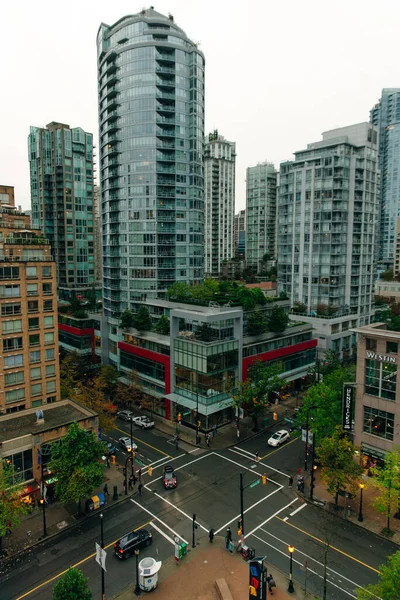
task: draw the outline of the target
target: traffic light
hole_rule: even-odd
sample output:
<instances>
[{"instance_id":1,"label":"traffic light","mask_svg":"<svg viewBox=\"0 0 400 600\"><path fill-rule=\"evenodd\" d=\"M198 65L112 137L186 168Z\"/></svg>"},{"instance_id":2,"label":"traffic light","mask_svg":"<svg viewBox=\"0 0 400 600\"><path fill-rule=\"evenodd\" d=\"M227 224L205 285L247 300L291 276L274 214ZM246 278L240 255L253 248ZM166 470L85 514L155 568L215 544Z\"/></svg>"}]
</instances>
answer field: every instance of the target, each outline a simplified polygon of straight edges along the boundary
<instances>
[{"instance_id":1,"label":"traffic light","mask_svg":"<svg viewBox=\"0 0 400 600\"><path fill-rule=\"evenodd\" d=\"M278 415L275 411L273 414L273 420L276 421L278 420Z\"/></svg>"},{"instance_id":2,"label":"traffic light","mask_svg":"<svg viewBox=\"0 0 400 600\"><path fill-rule=\"evenodd\" d=\"M242 523L242 519L241 519L239 520L238 521L237 525L238 531L238 535L241 536L243 532Z\"/></svg>"},{"instance_id":3,"label":"traffic light","mask_svg":"<svg viewBox=\"0 0 400 600\"><path fill-rule=\"evenodd\" d=\"M152 466L149 466L148 469L148 473L151 478L153 471L153 470Z\"/></svg>"},{"instance_id":4,"label":"traffic light","mask_svg":"<svg viewBox=\"0 0 400 600\"><path fill-rule=\"evenodd\" d=\"M201 426L201 422L199 421L197 421L197 430L199 431Z\"/></svg>"},{"instance_id":5,"label":"traffic light","mask_svg":"<svg viewBox=\"0 0 400 600\"><path fill-rule=\"evenodd\" d=\"M264 473L262 476L262 483L264 486L267 482L267 475Z\"/></svg>"},{"instance_id":6,"label":"traffic light","mask_svg":"<svg viewBox=\"0 0 400 600\"><path fill-rule=\"evenodd\" d=\"M136 455L136 454L132 449L131 453L132 459L134 459Z\"/></svg>"},{"instance_id":7,"label":"traffic light","mask_svg":"<svg viewBox=\"0 0 400 600\"><path fill-rule=\"evenodd\" d=\"M177 419L178 423L180 423L182 419L181 413L178 413L177 415Z\"/></svg>"}]
</instances>

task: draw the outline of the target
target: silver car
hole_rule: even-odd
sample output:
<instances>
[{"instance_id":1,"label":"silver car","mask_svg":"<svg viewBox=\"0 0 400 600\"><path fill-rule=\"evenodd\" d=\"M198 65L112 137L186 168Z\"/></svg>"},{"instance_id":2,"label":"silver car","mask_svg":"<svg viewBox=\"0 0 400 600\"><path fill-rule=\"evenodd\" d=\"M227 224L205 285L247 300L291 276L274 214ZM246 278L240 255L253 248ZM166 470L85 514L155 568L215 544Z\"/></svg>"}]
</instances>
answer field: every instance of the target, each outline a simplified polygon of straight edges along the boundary
<instances>
[{"instance_id":1,"label":"silver car","mask_svg":"<svg viewBox=\"0 0 400 600\"><path fill-rule=\"evenodd\" d=\"M116 416L122 420L129 421L133 419L133 412L132 412L128 410L122 410L124 411L119 411Z\"/></svg>"},{"instance_id":2,"label":"silver car","mask_svg":"<svg viewBox=\"0 0 400 600\"><path fill-rule=\"evenodd\" d=\"M131 443L131 439L128 437L122 437L118 439L120 447L121 447L127 452L131 452L131 450L136 451L137 449L137 445L132 440L132 446Z\"/></svg>"},{"instance_id":3,"label":"silver car","mask_svg":"<svg viewBox=\"0 0 400 600\"><path fill-rule=\"evenodd\" d=\"M279 446L290 439L290 435L288 431L286 430L280 430L276 432L268 439L268 445L275 447Z\"/></svg>"}]
</instances>

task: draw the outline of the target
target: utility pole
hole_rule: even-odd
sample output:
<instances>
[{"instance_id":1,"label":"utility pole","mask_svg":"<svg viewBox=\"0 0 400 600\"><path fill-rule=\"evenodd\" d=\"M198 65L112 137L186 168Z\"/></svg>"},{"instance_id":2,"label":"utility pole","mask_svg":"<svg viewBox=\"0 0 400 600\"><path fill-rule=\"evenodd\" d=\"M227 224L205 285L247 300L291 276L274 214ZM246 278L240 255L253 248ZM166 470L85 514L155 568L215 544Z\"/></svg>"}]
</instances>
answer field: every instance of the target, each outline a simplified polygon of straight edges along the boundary
<instances>
[{"instance_id":1,"label":"utility pole","mask_svg":"<svg viewBox=\"0 0 400 600\"><path fill-rule=\"evenodd\" d=\"M193 514L192 527L192 548L194 548L196 547L195 538L195 530L197 527L196 518L196 514Z\"/></svg>"}]
</instances>

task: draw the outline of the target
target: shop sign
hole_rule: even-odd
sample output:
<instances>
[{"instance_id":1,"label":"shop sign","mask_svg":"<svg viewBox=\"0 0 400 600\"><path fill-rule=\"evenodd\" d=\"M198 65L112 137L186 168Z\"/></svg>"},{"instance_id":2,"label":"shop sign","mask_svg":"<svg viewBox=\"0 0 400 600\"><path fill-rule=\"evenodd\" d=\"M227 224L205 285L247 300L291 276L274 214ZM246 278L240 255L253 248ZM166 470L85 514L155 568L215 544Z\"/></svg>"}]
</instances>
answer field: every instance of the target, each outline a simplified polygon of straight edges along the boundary
<instances>
[{"instance_id":1,"label":"shop sign","mask_svg":"<svg viewBox=\"0 0 400 600\"><path fill-rule=\"evenodd\" d=\"M366 358L372 359L380 362L391 363L396 363L396 357L394 356L390 356L374 353L376 352L370 351L366 351Z\"/></svg>"},{"instance_id":2,"label":"shop sign","mask_svg":"<svg viewBox=\"0 0 400 600\"><path fill-rule=\"evenodd\" d=\"M352 427L353 402L354 394L354 388L349 385L344 385L343 407L342 424L343 430L347 431L351 431Z\"/></svg>"}]
</instances>

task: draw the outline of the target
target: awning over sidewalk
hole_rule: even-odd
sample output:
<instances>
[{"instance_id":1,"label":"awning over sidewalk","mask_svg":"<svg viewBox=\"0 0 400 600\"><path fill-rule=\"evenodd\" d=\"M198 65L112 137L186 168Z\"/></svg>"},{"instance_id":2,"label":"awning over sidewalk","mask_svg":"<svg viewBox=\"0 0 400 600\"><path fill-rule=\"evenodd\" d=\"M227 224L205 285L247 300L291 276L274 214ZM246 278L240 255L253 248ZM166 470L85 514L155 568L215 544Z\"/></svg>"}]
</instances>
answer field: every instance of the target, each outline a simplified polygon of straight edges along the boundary
<instances>
[{"instance_id":1,"label":"awning over sidewalk","mask_svg":"<svg viewBox=\"0 0 400 600\"><path fill-rule=\"evenodd\" d=\"M363 442L361 448L363 453L380 460L384 460L385 459L386 451L383 450L370 445Z\"/></svg>"},{"instance_id":2,"label":"awning over sidewalk","mask_svg":"<svg viewBox=\"0 0 400 600\"><path fill-rule=\"evenodd\" d=\"M233 405L233 398L227 398L220 401L207 405L204 404L199 401L198 406L199 414L204 416L208 416L220 411ZM179 394L171 393L165 396L165 397L175 403L194 411L196 411L196 407L197 405L196 401L188 398Z\"/></svg>"}]
</instances>

